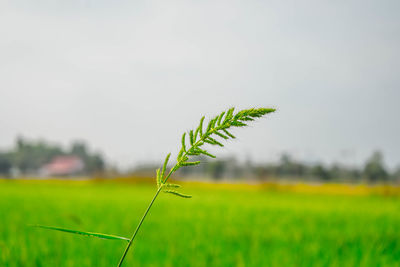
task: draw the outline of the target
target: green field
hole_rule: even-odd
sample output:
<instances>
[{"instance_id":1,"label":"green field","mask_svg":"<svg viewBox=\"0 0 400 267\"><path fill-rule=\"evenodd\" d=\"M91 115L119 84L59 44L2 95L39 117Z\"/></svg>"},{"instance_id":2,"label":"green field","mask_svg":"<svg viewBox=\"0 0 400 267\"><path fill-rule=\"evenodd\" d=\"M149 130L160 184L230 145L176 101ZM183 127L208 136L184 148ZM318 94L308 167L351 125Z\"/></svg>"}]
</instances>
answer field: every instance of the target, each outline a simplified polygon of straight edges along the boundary
<instances>
[{"instance_id":1,"label":"green field","mask_svg":"<svg viewBox=\"0 0 400 267\"><path fill-rule=\"evenodd\" d=\"M400 198L395 196L363 195L326 195L315 193L295 193L264 189L258 186L221 186L185 184L185 192L193 194L193 198L188 200L165 194L160 196L143 226L126 260L125 266L400 266ZM155 190L155 186L147 184L99 182L48 182L32 181L14 182L0 181L0 266L116 266L126 243L122 241L104 240L29 227L28 224L42 224L126 236L130 236Z\"/></svg>"}]
</instances>

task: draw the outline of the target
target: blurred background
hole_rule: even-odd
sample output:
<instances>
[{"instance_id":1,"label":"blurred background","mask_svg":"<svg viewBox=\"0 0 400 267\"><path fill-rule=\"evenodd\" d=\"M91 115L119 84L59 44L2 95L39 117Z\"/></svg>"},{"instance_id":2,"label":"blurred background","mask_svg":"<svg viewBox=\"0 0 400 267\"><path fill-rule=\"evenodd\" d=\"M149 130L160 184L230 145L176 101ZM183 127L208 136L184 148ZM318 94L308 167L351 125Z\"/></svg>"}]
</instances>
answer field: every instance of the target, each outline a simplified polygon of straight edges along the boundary
<instances>
[{"instance_id":1,"label":"blurred background","mask_svg":"<svg viewBox=\"0 0 400 267\"><path fill-rule=\"evenodd\" d=\"M201 116L210 117L230 108L270 107L278 110L247 128L232 131L239 138L228 142L223 149L210 148L217 160L202 159L200 167L180 169L173 178L184 183L198 199L187 201L168 199L160 203L137 245L137 254L127 260L139 266L327 266L392 266L400 264L400 237L395 229L399 222L400 144L400 75L400 1L353 1L342 2L320 1L114 1L98 0L46 1L0 1L0 217L3 222L0 232L0 262L2 266L110 266L116 262L124 245L83 239L25 228L26 224L39 223L130 235L152 193L155 173L168 151L177 156L181 133L196 127ZM176 210L167 213L168 201L175 203ZM124 219L115 221L101 212ZM161 235L153 232L155 228L164 229ZM211 221L217 228L206 226ZM173 227L181 224L181 232ZM103 258L94 255L102 252Z\"/></svg>"}]
</instances>

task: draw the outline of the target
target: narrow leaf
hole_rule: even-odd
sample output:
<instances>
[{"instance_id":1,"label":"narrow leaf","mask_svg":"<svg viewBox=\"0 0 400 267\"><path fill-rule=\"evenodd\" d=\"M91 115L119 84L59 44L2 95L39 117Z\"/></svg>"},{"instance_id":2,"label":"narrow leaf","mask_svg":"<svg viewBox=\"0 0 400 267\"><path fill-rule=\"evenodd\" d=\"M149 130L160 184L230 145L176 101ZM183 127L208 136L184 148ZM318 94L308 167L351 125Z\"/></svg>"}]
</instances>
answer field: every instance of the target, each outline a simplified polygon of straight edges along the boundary
<instances>
[{"instance_id":1,"label":"narrow leaf","mask_svg":"<svg viewBox=\"0 0 400 267\"><path fill-rule=\"evenodd\" d=\"M185 162L187 161L181 163L182 166L192 166L200 164L200 161L190 162Z\"/></svg>"},{"instance_id":2,"label":"narrow leaf","mask_svg":"<svg viewBox=\"0 0 400 267\"><path fill-rule=\"evenodd\" d=\"M240 119L240 120L245 121L254 121L254 119L250 117L243 117L241 118Z\"/></svg>"},{"instance_id":3,"label":"narrow leaf","mask_svg":"<svg viewBox=\"0 0 400 267\"><path fill-rule=\"evenodd\" d=\"M160 169L159 167L156 171L156 175L157 187L161 187L160 186L162 182L160 174Z\"/></svg>"},{"instance_id":4,"label":"narrow leaf","mask_svg":"<svg viewBox=\"0 0 400 267\"><path fill-rule=\"evenodd\" d=\"M164 177L164 176L166 169L171 153L169 153L166 157L166 159L165 159L161 173L161 179L165 178Z\"/></svg>"},{"instance_id":5,"label":"narrow leaf","mask_svg":"<svg viewBox=\"0 0 400 267\"><path fill-rule=\"evenodd\" d=\"M190 139L190 143L193 147L194 141L195 143L194 136L193 130L190 130L189 133Z\"/></svg>"},{"instance_id":6,"label":"narrow leaf","mask_svg":"<svg viewBox=\"0 0 400 267\"><path fill-rule=\"evenodd\" d=\"M186 132L184 132L182 136L182 147L185 152L186 152L186 147L185 142Z\"/></svg>"},{"instance_id":7,"label":"narrow leaf","mask_svg":"<svg viewBox=\"0 0 400 267\"><path fill-rule=\"evenodd\" d=\"M205 117L204 115L200 120L199 126L198 127L200 135L201 136L203 136L203 124Z\"/></svg>"},{"instance_id":8,"label":"narrow leaf","mask_svg":"<svg viewBox=\"0 0 400 267\"><path fill-rule=\"evenodd\" d=\"M219 117L217 116L212 120L212 124L211 127L212 129L216 127L215 126L217 122Z\"/></svg>"},{"instance_id":9,"label":"narrow leaf","mask_svg":"<svg viewBox=\"0 0 400 267\"><path fill-rule=\"evenodd\" d=\"M233 120L235 120L239 119L247 113L248 113L249 110L243 110L241 111L240 111L235 115Z\"/></svg>"},{"instance_id":10,"label":"narrow leaf","mask_svg":"<svg viewBox=\"0 0 400 267\"><path fill-rule=\"evenodd\" d=\"M224 133L233 139L237 138L229 132L227 130L223 129Z\"/></svg>"},{"instance_id":11,"label":"narrow leaf","mask_svg":"<svg viewBox=\"0 0 400 267\"><path fill-rule=\"evenodd\" d=\"M193 196L189 195L183 194L173 190L167 190L163 192L168 193L184 198L190 198Z\"/></svg>"},{"instance_id":12,"label":"narrow leaf","mask_svg":"<svg viewBox=\"0 0 400 267\"><path fill-rule=\"evenodd\" d=\"M206 133L208 133L211 129L213 124L213 120L215 119L211 119L208 124L206 129Z\"/></svg>"},{"instance_id":13,"label":"narrow leaf","mask_svg":"<svg viewBox=\"0 0 400 267\"><path fill-rule=\"evenodd\" d=\"M204 140L206 143L213 145L215 145L215 143L213 141L208 138Z\"/></svg>"},{"instance_id":14,"label":"narrow leaf","mask_svg":"<svg viewBox=\"0 0 400 267\"><path fill-rule=\"evenodd\" d=\"M112 235L100 233L87 232L81 231L73 230L62 228L49 226L37 225L33 225L31 226L35 227L52 230L60 231L74 234L78 234L86 236L99 238L104 239L123 240L128 241L129 243L129 238Z\"/></svg>"},{"instance_id":15,"label":"narrow leaf","mask_svg":"<svg viewBox=\"0 0 400 267\"><path fill-rule=\"evenodd\" d=\"M167 183L168 184L164 184L163 187L168 188L180 188L181 186L177 184Z\"/></svg>"},{"instance_id":16,"label":"narrow leaf","mask_svg":"<svg viewBox=\"0 0 400 267\"><path fill-rule=\"evenodd\" d=\"M218 120L217 124L220 125L221 123L221 121L225 113L225 112L226 111L222 112L218 118Z\"/></svg>"},{"instance_id":17,"label":"narrow leaf","mask_svg":"<svg viewBox=\"0 0 400 267\"><path fill-rule=\"evenodd\" d=\"M212 158L216 158L216 156L212 154L211 154L208 152L204 150L201 150L201 153Z\"/></svg>"},{"instance_id":18,"label":"narrow leaf","mask_svg":"<svg viewBox=\"0 0 400 267\"><path fill-rule=\"evenodd\" d=\"M226 136L219 132L214 132L214 133L224 139L228 139L230 138Z\"/></svg>"},{"instance_id":19,"label":"narrow leaf","mask_svg":"<svg viewBox=\"0 0 400 267\"><path fill-rule=\"evenodd\" d=\"M213 144L218 145L222 147L225 146L223 144L214 139L210 137L208 137L208 139L206 141L208 140L212 142Z\"/></svg>"},{"instance_id":20,"label":"narrow leaf","mask_svg":"<svg viewBox=\"0 0 400 267\"><path fill-rule=\"evenodd\" d=\"M232 119L234 110L234 108L231 108L231 110L230 108L226 114L224 121L224 123L225 123Z\"/></svg>"},{"instance_id":21,"label":"narrow leaf","mask_svg":"<svg viewBox=\"0 0 400 267\"><path fill-rule=\"evenodd\" d=\"M203 141L211 145L215 145L214 141L213 141L209 138L208 138Z\"/></svg>"},{"instance_id":22,"label":"narrow leaf","mask_svg":"<svg viewBox=\"0 0 400 267\"><path fill-rule=\"evenodd\" d=\"M178 154L177 159L179 162L181 158L184 153L185 152L183 146Z\"/></svg>"},{"instance_id":23,"label":"narrow leaf","mask_svg":"<svg viewBox=\"0 0 400 267\"><path fill-rule=\"evenodd\" d=\"M246 126L248 125L239 121L233 121L232 120L231 125L238 127L241 127Z\"/></svg>"},{"instance_id":24,"label":"narrow leaf","mask_svg":"<svg viewBox=\"0 0 400 267\"><path fill-rule=\"evenodd\" d=\"M187 152L187 155L193 156L197 156L201 154L200 153L196 151L191 151Z\"/></svg>"}]
</instances>

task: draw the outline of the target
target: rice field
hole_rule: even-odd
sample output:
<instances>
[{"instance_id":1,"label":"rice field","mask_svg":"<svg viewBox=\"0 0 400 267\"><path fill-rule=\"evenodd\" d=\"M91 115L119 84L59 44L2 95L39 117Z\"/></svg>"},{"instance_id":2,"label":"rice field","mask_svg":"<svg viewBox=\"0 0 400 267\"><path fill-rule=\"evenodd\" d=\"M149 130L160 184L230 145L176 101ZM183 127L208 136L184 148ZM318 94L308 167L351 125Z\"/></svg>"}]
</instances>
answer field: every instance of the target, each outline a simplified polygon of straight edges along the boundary
<instances>
[{"instance_id":1,"label":"rice field","mask_svg":"<svg viewBox=\"0 0 400 267\"><path fill-rule=\"evenodd\" d=\"M142 227L126 260L125 266L400 266L400 198L396 188L376 188L327 185L317 186L298 185L294 186L260 185L219 185L195 183L185 183L184 191L193 195L193 199L181 199L168 194L161 194ZM126 244L122 241L104 240L35 228L28 225L40 224L130 237L155 190L155 184L139 183L92 181L10 181L0 180L0 266L116 266Z\"/></svg>"}]
</instances>

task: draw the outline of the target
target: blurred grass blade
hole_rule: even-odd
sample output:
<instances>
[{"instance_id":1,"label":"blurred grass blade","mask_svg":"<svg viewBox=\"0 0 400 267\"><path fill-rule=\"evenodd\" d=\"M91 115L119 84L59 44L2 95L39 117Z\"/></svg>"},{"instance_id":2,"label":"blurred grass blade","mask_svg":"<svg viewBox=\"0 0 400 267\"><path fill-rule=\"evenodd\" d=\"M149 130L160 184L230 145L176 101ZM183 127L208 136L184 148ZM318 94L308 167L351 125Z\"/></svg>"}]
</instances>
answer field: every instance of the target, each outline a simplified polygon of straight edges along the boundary
<instances>
[{"instance_id":1,"label":"blurred grass blade","mask_svg":"<svg viewBox=\"0 0 400 267\"><path fill-rule=\"evenodd\" d=\"M128 241L129 243L129 238L112 235L100 233L86 232L81 231L73 230L62 228L49 226L37 225L32 225L30 226L46 229L60 231L74 234L78 234L86 236L99 238L104 239L121 240Z\"/></svg>"},{"instance_id":2,"label":"blurred grass blade","mask_svg":"<svg viewBox=\"0 0 400 267\"><path fill-rule=\"evenodd\" d=\"M192 196L190 195L183 194L174 190L166 190L163 192L168 193L184 198L192 198Z\"/></svg>"}]
</instances>

